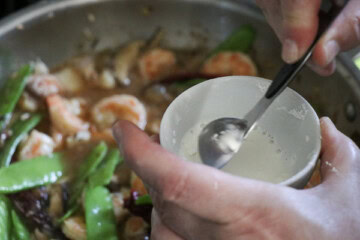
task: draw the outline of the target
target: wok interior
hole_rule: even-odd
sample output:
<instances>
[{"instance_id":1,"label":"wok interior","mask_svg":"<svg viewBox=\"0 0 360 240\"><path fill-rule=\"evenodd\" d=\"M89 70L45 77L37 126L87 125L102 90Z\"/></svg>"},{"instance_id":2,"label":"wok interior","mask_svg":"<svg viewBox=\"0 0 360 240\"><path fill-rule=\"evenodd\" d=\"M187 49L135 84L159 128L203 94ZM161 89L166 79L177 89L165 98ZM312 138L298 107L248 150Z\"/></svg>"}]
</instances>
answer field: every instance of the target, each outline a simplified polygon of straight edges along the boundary
<instances>
[{"instance_id":1,"label":"wok interior","mask_svg":"<svg viewBox=\"0 0 360 240\"><path fill-rule=\"evenodd\" d=\"M247 23L255 27L257 31L257 37L251 54L258 66L261 77L272 79L282 64L280 57L280 44L275 35L267 24L257 8L245 1L238 3L231 1L200 0L192 1L173 0L175 1L158 0L149 2L144 0L120 1L113 0L97 1L73 1L69 0L40 5L27 13L14 16L11 21L5 22L0 31L0 58L1 66L0 77L3 78L16 69L22 64L37 58L41 59L52 67L81 52L90 52L118 46L130 40L148 38L159 25L166 31L166 39L162 44L169 47L193 49L201 47L211 48L223 39L237 27ZM354 79L342 62L338 62L339 71L330 77L324 78L315 74L308 69L304 69L298 78L292 83L291 87L298 92L313 105L319 116L330 116L339 129L359 143L360 139L360 123L354 119L349 122L344 111L349 103L354 105L357 112L360 100L360 96L356 92L360 91L358 82ZM91 14L94 18L91 22Z\"/></svg>"}]
</instances>

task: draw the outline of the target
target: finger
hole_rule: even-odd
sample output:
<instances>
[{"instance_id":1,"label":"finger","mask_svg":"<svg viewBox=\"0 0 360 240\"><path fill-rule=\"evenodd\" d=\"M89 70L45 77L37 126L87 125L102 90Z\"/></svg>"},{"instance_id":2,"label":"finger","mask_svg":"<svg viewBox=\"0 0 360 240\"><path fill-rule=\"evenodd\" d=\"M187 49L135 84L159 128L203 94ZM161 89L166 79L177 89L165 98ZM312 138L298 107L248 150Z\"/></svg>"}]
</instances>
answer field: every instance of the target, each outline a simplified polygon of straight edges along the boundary
<instances>
[{"instance_id":1,"label":"finger","mask_svg":"<svg viewBox=\"0 0 360 240\"><path fill-rule=\"evenodd\" d=\"M278 37L280 39L281 39L282 33L282 15L283 14L279 13L280 0L256 0L256 4L260 7L267 21L270 25Z\"/></svg>"},{"instance_id":2,"label":"finger","mask_svg":"<svg viewBox=\"0 0 360 240\"><path fill-rule=\"evenodd\" d=\"M161 223L180 237L187 239L211 239L215 234L211 229L217 229L218 223L213 221L198 217L198 216L186 210L171 202L165 201L160 195L155 192L150 190L150 194L153 201L154 208L156 213L156 217L160 219Z\"/></svg>"},{"instance_id":3,"label":"finger","mask_svg":"<svg viewBox=\"0 0 360 240\"><path fill-rule=\"evenodd\" d=\"M320 8L321 0L282 0L281 3L281 12L283 17L282 24L282 35L280 39L283 45L282 52L282 57L284 61L288 63L292 63L298 60L307 50L315 38L317 32L318 26L318 13Z\"/></svg>"},{"instance_id":4,"label":"finger","mask_svg":"<svg viewBox=\"0 0 360 240\"><path fill-rule=\"evenodd\" d=\"M308 67L317 73L322 76L329 76L335 72L336 68L336 62L334 61L332 61L329 65L325 67L321 67L313 62L312 60L309 60L307 64Z\"/></svg>"},{"instance_id":5,"label":"finger","mask_svg":"<svg viewBox=\"0 0 360 240\"><path fill-rule=\"evenodd\" d=\"M331 27L320 40L313 52L313 58L314 62L320 66L327 66L336 56L339 52L348 50L357 46L360 44L360 1L356 0L351 0L339 15L334 22Z\"/></svg>"},{"instance_id":6,"label":"finger","mask_svg":"<svg viewBox=\"0 0 360 240\"><path fill-rule=\"evenodd\" d=\"M354 171L360 167L359 150L357 146L346 136L337 130L335 126L329 118L322 118L321 121L322 146L321 159L321 173L324 183L338 183L342 180L346 180L351 172Z\"/></svg>"},{"instance_id":7,"label":"finger","mask_svg":"<svg viewBox=\"0 0 360 240\"><path fill-rule=\"evenodd\" d=\"M186 210L203 218L209 219L213 219L220 222L227 221L233 210L231 206L236 207L240 213L242 211L248 211L249 207L258 207L257 203L265 196L272 194L277 194L274 188L278 188L278 186L248 179L232 176L210 167L181 160L174 155L166 151L159 145L150 140L145 133L141 131L134 125L126 121L119 121L113 129L114 135L119 144L119 148L123 150L123 154L127 163L143 181L165 201L173 203ZM241 201L234 201L234 199L241 199ZM223 208L223 212L218 210Z\"/></svg>"},{"instance_id":8,"label":"finger","mask_svg":"<svg viewBox=\"0 0 360 240\"><path fill-rule=\"evenodd\" d=\"M155 210L153 210L152 215L152 222L151 239L154 240L183 240L183 239L172 231L162 223Z\"/></svg>"},{"instance_id":9,"label":"finger","mask_svg":"<svg viewBox=\"0 0 360 240\"><path fill-rule=\"evenodd\" d=\"M152 141L154 141L156 143L160 143L160 139L158 134L153 135L151 137Z\"/></svg>"}]
</instances>

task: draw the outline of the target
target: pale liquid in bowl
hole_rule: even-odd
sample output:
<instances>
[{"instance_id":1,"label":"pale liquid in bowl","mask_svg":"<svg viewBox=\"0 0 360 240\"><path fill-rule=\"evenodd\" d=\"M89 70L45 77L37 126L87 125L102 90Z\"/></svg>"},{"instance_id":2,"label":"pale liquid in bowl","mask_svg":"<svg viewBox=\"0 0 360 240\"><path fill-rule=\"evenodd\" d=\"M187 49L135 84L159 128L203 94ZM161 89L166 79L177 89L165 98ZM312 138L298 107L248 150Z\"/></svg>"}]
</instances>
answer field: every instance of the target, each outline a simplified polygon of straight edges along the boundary
<instances>
[{"instance_id":1,"label":"pale liquid in bowl","mask_svg":"<svg viewBox=\"0 0 360 240\"><path fill-rule=\"evenodd\" d=\"M243 143L239 151L228 164L223 167L222 170L228 173L239 176L275 183L279 183L289 178L294 175L294 173L291 168L291 159L287 159L273 137L265 131L259 127L257 127L251 131ZM198 137L202 129L206 125L203 123L195 126L186 133L181 141L179 155L187 160L199 163L202 163L198 151Z\"/></svg>"}]
</instances>

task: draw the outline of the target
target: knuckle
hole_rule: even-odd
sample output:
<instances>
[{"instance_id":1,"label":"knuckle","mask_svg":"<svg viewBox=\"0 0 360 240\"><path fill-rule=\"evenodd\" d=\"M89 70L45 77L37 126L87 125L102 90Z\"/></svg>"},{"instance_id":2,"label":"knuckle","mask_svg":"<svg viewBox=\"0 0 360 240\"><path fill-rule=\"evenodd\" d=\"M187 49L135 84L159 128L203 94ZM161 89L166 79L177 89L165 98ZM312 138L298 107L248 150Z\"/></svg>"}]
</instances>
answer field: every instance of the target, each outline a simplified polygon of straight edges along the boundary
<instances>
[{"instance_id":1,"label":"knuckle","mask_svg":"<svg viewBox=\"0 0 360 240\"><path fill-rule=\"evenodd\" d=\"M170 176L163 184L162 190L160 194L164 200L164 201L171 202L175 203L182 199L183 197L186 193L188 185L189 177L189 176L186 172L182 172L184 173L170 175Z\"/></svg>"}]
</instances>

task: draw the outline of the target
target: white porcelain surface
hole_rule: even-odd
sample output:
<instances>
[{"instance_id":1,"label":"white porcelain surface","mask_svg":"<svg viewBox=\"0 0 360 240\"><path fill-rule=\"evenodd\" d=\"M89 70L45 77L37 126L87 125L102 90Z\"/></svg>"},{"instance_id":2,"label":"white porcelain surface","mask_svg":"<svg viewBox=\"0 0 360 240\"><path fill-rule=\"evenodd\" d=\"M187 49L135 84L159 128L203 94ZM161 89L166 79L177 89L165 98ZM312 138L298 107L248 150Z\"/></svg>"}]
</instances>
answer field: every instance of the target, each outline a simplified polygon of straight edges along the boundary
<instances>
[{"instance_id":1,"label":"white porcelain surface","mask_svg":"<svg viewBox=\"0 0 360 240\"><path fill-rule=\"evenodd\" d=\"M160 136L160 141L162 146L169 151L179 155L180 143L185 133L195 125L203 120L213 120L222 117L235 117L242 118L255 104L264 94L270 81L262 78L243 76L234 76L214 79L206 81L191 88L184 92L174 100L165 113L161 123ZM315 112L308 102L293 90L287 88L272 104L259 122L259 126L272 135L279 145L287 158L294 160L288 167L289 171L293 171L293 176L280 184L298 188L304 187L308 181L315 167L320 151L321 143L319 119ZM266 169L268 172L272 169Z\"/></svg>"}]
</instances>

